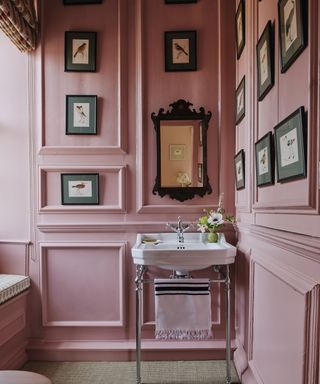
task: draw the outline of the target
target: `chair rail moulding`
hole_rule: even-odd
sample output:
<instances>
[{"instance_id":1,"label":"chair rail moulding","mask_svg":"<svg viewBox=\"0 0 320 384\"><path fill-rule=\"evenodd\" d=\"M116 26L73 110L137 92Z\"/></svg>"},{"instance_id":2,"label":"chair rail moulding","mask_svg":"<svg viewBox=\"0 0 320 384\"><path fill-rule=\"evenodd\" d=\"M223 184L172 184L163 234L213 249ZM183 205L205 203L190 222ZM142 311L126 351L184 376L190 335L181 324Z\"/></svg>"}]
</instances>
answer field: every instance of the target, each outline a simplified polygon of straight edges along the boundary
<instances>
[{"instance_id":1,"label":"chair rail moulding","mask_svg":"<svg viewBox=\"0 0 320 384\"><path fill-rule=\"evenodd\" d=\"M127 36L128 0L117 0L117 52L116 56L117 62L116 66L117 71L114 75L117 85L114 95L116 106L116 122L113 126L117 128L117 139L115 145L96 145L92 143L87 145L67 144L69 145L50 145L46 139L46 124L45 107L41 113L39 111L37 119L37 129L39 134L37 151L39 155L76 155L123 154L127 154L128 118L128 88L127 73L128 61ZM37 99L41 100L41 104L45 106L47 102L45 96L45 57L43 48L40 44L38 51L42 50L38 55L37 61L42 63L40 69L41 73L37 78ZM101 137L101 128L106 125L99 118L98 136L96 141L105 142L105 138ZM44 31L44 16L41 19L41 30ZM100 103L99 99L104 99L104 94L98 95L98 107ZM39 63L35 70L39 70ZM43 41L46 38L42 36Z\"/></svg>"},{"instance_id":2,"label":"chair rail moulding","mask_svg":"<svg viewBox=\"0 0 320 384\"><path fill-rule=\"evenodd\" d=\"M46 327L50 326L59 327L71 326L76 327L124 327L125 323L125 313L126 301L124 293L125 264L125 257L127 245L126 242L90 242L64 243L60 242L52 243L47 243L43 242L39 243L40 251L40 289L42 300L42 325ZM50 320L48 317L50 294L48 284L48 273L53 272L48 270L48 259L50 250L53 251L63 251L66 253L76 249L81 250L86 249L90 250L88 258L92 258L95 250L104 250L106 258L109 258L108 250L117 249L118 269L118 275L116 279L119 283L115 287L118 293L119 305L119 318L115 320ZM107 294L107 292L100 292L102 295ZM50 257L56 258L57 254ZM90 260L88 260L88 265L90 264Z\"/></svg>"},{"instance_id":3,"label":"chair rail moulding","mask_svg":"<svg viewBox=\"0 0 320 384\"><path fill-rule=\"evenodd\" d=\"M91 213L122 213L126 212L126 198L125 194L126 180L126 166L71 166L67 167L51 166L40 166L38 180L39 180L38 191L38 213ZM99 205L62 205L61 200L62 196L61 189L60 175L65 173L68 174L99 173L99 186L100 200ZM108 199L115 199L116 200L108 203ZM111 188L116 188L116 190L110 189ZM105 180L109 178L111 180Z\"/></svg>"},{"instance_id":4,"label":"chair rail moulding","mask_svg":"<svg viewBox=\"0 0 320 384\"><path fill-rule=\"evenodd\" d=\"M317 214L313 214L303 215L294 213L288 214L283 213L277 215L276 221L273 213L264 213L257 212L255 215L255 224L259 226L267 227L271 229L282 231L286 231L290 232L304 235L309 236L319 237L320 216ZM301 220L303 216L303 226L301 226Z\"/></svg>"},{"instance_id":5,"label":"chair rail moulding","mask_svg":"<svg viewBox=\"0 0 320 384\"><path fill-rule=\"evenodd\" d=\"M261 227L254 225L250 226L250 235L254 237L262 240L268 243L294 253L302 257L310 260L319 261L320 259L320 237L313 237L295 233L293 232L281 231L269 228Z\"/></svg>"},{"instance_id":6,"label":"chair rail moulding","mask_svg":"<svg viewBox=\"0 0 320 384\"><path fill-rule=\"evenodd\" d=\"M74 223L39 223L37 226L40 232L45 233L115 233L139 233L156 232L160 232L169 231L166 227L167 222L143 221L132 221L130 222L124 222L94 223L89 224L85 223L76 224ZM234 230L231 225L225 227L223 231L226 234L234 235Z\"/></svg>"}]
</instances>

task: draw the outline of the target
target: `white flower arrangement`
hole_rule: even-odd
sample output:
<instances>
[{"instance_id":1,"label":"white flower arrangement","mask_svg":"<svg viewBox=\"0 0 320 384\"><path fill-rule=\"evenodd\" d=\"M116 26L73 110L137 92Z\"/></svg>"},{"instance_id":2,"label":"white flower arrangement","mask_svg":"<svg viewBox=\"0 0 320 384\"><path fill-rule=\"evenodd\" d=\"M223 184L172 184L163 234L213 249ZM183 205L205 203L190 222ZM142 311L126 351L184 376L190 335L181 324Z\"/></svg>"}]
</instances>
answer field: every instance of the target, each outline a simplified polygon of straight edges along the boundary
<instances>
[{"instance_id":1,"label":"white flower arrangement","mask_svg":"<svg viewBox=\"0 0 320 384\"><path fill-rule=\"evenodd\" d=\"M225 212L222 206L223 197L223 193L221 193L217 210L204 209L205 214L201 216L198 220L197 226L199 231L203 233L208 232L216 232L219 228L223 227L225 222L229 222L233 224L236 222L234 216L228 215L224 216Z\"/></svg>"}]
</instances>

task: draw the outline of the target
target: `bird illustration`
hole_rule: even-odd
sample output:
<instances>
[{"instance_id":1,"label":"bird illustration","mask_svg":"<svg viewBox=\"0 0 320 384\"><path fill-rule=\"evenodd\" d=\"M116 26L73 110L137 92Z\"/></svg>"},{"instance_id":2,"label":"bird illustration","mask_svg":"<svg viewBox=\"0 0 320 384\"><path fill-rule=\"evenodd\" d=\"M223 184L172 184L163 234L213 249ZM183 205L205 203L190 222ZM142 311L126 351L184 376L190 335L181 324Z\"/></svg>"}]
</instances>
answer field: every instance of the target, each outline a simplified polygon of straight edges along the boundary
<instances>
[{"instance_id":1,"label":"bird illustration","mask_svg":"<svg viewBox=\"0 0 320 384\"><path fill-rule=\"evenodd\" d=\"M87 42L86 44L85 42L81 44L77 49L73 56L73 58L77 58L76 57L78 54L80 55L83 55L85 50L87 46Z\"/></svg>"},{"instance_id":2,"label":"bird illustration","mask_svg":"<svg viewBox=\"0 0 320 384\"><path fill-rule=\"evenodd\" d=\"M264 151L262 156L261 157L260 162L263 166L266 162L266 151Z\"/></svg>"},{"instance_id":3,"label":"bird illustration","mask_svg":"<svg viewBox=\"0 0 320 384\"><path fill-rule=\"evenodd\" d=\"M77 113L78 111L79 117L79 122L84 122L86 117L87 117L83 110L83 106L81 105L78 106L77 104L76 109Z\"/></svg>"},{"instance_id":4,"label":"bird illustration","mask_svg":"<svg viewBox=\"0 0 320 384\"><path fill-rule=\"evenodd\" d=\"M286 35L290 40L291 41L293 40L291 36L291 32L292 22L295 11L295 0L291 0L292 6L291 10L290 11L287 19L285 23L285 31Z\"/></svg>"},{"instance_id":5,"label":"bird illustration","mask_svg":"<svg viewBox=\"0 0 320 384\"><path fill-rule=\"evenodd\" d=\"M75 188L79 191L84 188L85 188L86 184L83 182L79 182L81 183L72 186L72 188Z\"/></svg>"},{"instance_id":6,"label":"bird illustration","mask_svg":"<svg viewBox=\"0 0 320 384\"><path fill-rule=\"evenodd\" d=\"M186 54L184 55L188 56L188 52L186 52L186 51L180 44L176 43L174 43L174 46L177 52L178 52L177 57L177 58L182 54Z\"/></svg>"}]
</instances>

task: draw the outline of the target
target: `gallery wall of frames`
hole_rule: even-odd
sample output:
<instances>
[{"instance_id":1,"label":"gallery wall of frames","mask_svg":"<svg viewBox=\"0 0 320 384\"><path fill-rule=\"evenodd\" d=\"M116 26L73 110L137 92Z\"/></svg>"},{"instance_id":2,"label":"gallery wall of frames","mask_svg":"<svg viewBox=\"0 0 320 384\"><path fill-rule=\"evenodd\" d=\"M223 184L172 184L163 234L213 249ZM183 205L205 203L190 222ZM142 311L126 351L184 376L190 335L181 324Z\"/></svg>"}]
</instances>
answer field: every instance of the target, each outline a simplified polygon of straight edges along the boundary
<instances>
[{"instance_id":1,"label":"gallery wall of frames","mask_svg":"<svg viewBox=\"0 0 320 384\"><path fill-rule=\"evenodd\" d=\"M234 359L242 383L275 383L280 381L302 383L309 381L319 382L319 345L310 346L319 333L320 236L319 183L319 77L317 68L319 64L318 27L319 21L318 2L313 0L237 0L235 16L236 36L235 130L236 136L236 147L234 155L234 171L236 191L236 213L239 233L236 287L237 350Z\"/></svg>"}]
</instances>

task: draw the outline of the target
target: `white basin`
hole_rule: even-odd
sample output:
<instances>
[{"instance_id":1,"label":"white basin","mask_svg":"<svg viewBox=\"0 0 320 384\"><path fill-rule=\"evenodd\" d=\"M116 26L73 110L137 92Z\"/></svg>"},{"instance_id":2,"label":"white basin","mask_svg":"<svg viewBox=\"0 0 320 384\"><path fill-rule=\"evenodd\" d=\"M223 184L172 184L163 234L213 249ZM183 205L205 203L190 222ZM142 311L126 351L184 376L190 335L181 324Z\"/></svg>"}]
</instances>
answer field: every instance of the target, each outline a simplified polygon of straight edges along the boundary
<instances>
[{"instance_id":1,"label":"white basin","mask_svg":"<svg viewBox=\"0 0 320 384\"><path fill-rule=\"evenodd\" d=\"M219 243L207 243L207 234L195 233L184 233L184 243L178 243L176 233L155 233L153 234L138 234L136 242L132 249L132 255L134 264L143 265L156 266L163 269L183 271L189 271L203 269L213 265L222 265L234 263L236 254L236 248L230 244L226 242L224 234L219 234Z\"/></svg>"}]
</instances>

